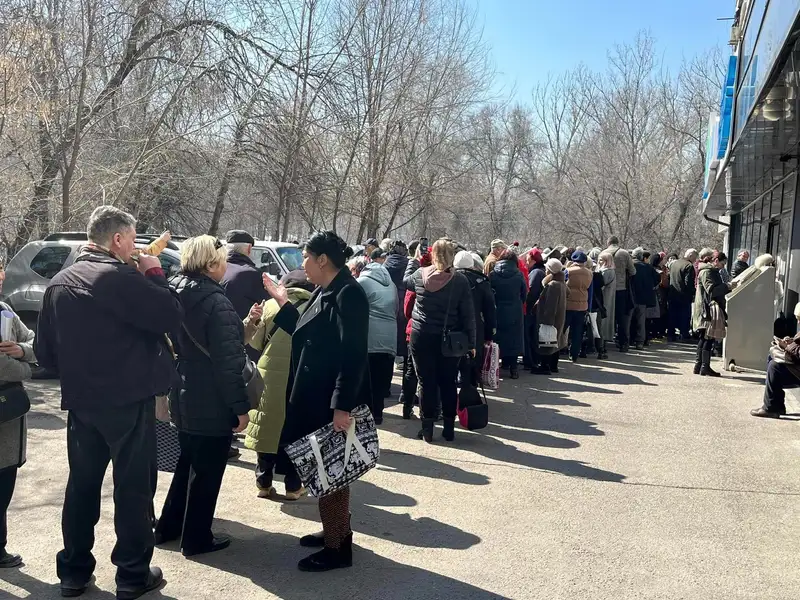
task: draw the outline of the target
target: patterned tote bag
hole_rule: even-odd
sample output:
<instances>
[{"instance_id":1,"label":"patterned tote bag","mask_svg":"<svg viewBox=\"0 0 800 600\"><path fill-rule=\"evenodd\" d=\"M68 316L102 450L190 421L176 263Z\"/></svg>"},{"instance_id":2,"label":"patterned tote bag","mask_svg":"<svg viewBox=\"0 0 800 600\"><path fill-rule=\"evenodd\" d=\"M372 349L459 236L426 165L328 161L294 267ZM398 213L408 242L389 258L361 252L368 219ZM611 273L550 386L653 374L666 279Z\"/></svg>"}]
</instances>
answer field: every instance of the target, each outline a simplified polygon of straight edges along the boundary
<instances>
[{"instance_id":1,"label":"patterned tote bag","mask_svg":"<svg viewBox=\"0 0 800 600\"><path fill-rule=\"evenodd\" d=\"M331 423L287 446L286 451L304 485L312 496L320 497L334 492L352 483L376 466L380 453L378 435L373 418L367 405L361 405L351 412L353 419L347 432L335 432Z\"/></svg>"}]
</instances>

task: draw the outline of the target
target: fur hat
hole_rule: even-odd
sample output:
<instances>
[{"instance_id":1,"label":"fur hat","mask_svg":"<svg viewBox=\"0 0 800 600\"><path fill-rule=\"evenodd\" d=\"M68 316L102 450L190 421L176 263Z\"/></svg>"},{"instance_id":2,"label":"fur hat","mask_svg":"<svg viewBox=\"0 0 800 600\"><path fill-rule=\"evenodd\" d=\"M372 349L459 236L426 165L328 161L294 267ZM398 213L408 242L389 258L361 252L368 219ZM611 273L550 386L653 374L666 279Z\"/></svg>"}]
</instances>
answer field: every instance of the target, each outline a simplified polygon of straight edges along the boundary
<instances>
[{"instance_id":1,"label":"fur hat","mask_svg":"<svg viewBox=\"0 0 800 600\"><path fill-rule=\"evenodd\" d=\"M557 259L549 259L546 263L546 270L550 273L559 273L563 271L563 266L561 262Z\"/></svg>"},{"instance_id":2,"label":"fur hat","mask_svg":"<svg viewBox=\"0 0 800 600\"><path fill-rule=\"evenodd\" d=\"M454 260L454 267L457 269L474 269L475 264L473 257L468 251L462 250L457 253Z\"/></svg>"}]
</instances>

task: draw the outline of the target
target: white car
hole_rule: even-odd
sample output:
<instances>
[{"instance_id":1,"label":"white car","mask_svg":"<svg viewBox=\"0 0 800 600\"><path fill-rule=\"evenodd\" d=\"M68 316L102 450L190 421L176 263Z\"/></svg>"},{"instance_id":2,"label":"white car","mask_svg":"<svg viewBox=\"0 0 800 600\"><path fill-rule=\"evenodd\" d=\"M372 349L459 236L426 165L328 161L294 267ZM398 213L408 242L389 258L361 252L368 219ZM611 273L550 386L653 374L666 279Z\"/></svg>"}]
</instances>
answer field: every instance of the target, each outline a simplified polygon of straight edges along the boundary
<instances>
[{"instance_id":1,"label":"white car","mask_svg":"<svg viewBox=\"0 0 800 600\"><path fill-rule=\"evenodd\" d=\"M251 250L250 257L258 268L267 273L277 281L291 271L302 268L303 259L301 247L293 243L264 241L257 240Z\"/></svg>"}]
</instances>

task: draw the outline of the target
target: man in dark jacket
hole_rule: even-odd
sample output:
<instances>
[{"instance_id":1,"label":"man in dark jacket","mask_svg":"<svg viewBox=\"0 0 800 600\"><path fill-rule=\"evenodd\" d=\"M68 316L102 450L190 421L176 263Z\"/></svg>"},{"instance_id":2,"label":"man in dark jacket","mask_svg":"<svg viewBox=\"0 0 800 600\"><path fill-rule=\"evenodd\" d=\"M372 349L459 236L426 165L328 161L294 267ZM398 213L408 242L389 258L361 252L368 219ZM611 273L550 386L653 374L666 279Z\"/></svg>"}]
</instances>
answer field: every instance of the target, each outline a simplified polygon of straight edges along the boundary
<instances>
[{"instance_id":1,"label":"man in dark jacket","mask_svg":"<svg viewBox=\"0 0 800 600\"><path fill-rule=\"evenodd\" d=\"M384 267L388 270L392 281L396 287L398 300L397 323L397 356L403 357L403 375L408 371L408 347L405 333L407 322L403 309L406 289L403 282L405 271L409 260L408 255L408 251L404 242L398 240L394 242L394 246L390 251L384 263Z\"/></svg>"},{"instance_id":2,"label":"man in dark jacket","mask_svg":"<svg viewBox=\"0 0 800 600\"><path fill-rule=\"evenodd\" d=\"M639 247L632 252L636 273L631 282L634 300L633 324L635 325L635 335L634 339L636 350L642 350L647 341L646 336L646 317L647 309L657 305L656 288L660 282L660 277L656 271L645 259L645 251Z\"/></svg>"},{"instance_id":3,"label":"man in dark jacket","mask_svg":"<svg viewBox=\"0 0 800 600\"><path fill-rule=\"evenodd\" d=\"M749 264L748 263L750 256L749 252L746 250L742 250L737 254L737 259L732 268L730 274L732 278L735 278L749 268Z\"/></svg>"},{"instance_id":4,"label":"man in dark jacket","mask_svg":"<svg viewBox=\"0 0 800 600\"><path fill-rule=\"evenodd\" d=\"M233 305L240 319L244 320L254 304L258 304L270 298L263 286L262 275L249 256L254 244L254 237L245 231L237 230L230 230L225 237L228 245L228 266L224 277L221 282L226 295ZM257 362L260 357L260 352L248 345L246 347L248 355L252 360Z\"/></svg>"},{"instance_id":5,"label":"man in dark jacket","mask_svg":"<svg viewBox=\"0 0 800 600\"><path fill-rule=\"evenodd\" d=\"M92 552L95 525L99 519L102 481L110 459L114 473L115 527L118 540L111 558L116 567L117 598L135 598L159 586L163 578L160 569L149 567L153 552L153 500L157 478L156 463L155 395L167 393L172 384L172 357L165 340L165 334L178 330L182 317L181 305L168 286L158 259L144 255L138 257L138 269L130 265L135 248L135 221L132 216L112 206L101 206L92 213L88 225L88 243L73 265L56 275L45 292L34 349L40 364L60 374L63 409L68 411L67 448L70 469L62 516L63 549L57 556L57 569L63 596L79 596L89 584L96 564Z\"/></svg>"},{"instance_id":6,"label":"man in dark jacket","mask_svg":"<svg viewBox=\"0 0 800 600\"><path fill-rule=\"evenodd\" d=\"M675 341L675 331L679 330L684 341L689 340L690 325L692 310L691 306L695 295L695 287L696 275L694 264L698 256L698 251L692 248L686 251L684 258L674 261L670 267L670 287L668 291L669 321L668 341Z\"/></svg>"}]
</instances>

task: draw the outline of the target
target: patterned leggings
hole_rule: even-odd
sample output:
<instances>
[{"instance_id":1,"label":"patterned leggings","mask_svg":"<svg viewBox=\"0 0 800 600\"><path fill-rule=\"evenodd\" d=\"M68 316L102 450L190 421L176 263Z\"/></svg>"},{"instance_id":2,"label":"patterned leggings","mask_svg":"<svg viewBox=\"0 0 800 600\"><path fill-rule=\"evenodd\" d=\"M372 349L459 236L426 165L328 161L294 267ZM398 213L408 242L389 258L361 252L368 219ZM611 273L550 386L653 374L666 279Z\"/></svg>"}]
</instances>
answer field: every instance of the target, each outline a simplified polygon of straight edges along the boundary
<instances>
[{"instance_id":1,"label":"patterned leggings","mask_svg":"<svg viewBox=\"0 0 800 600\"><path fill-rule=\"evenodd\" d=\"M350 533L350 491L348 486L334 492L319 499L319 510L324 534L325 546L334 549L340 548L344 540Z\"/></svg>"}]
</instances>

